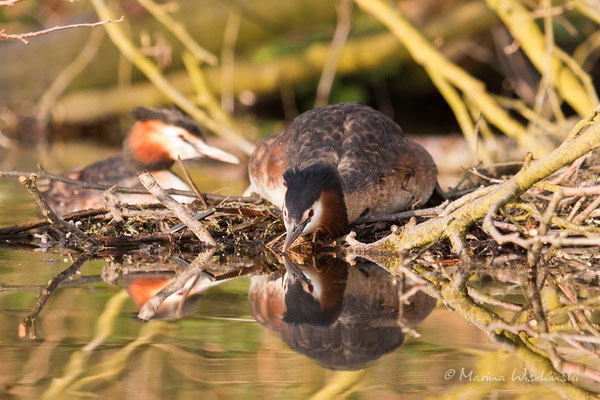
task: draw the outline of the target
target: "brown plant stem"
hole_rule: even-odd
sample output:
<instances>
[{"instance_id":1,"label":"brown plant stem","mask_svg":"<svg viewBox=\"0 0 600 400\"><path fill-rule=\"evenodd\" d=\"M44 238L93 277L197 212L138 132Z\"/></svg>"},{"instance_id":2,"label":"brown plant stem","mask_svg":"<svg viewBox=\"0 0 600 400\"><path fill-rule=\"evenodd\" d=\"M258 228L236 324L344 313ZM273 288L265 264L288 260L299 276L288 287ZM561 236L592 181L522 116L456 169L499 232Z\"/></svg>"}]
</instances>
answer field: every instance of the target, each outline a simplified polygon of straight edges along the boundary
<instances>
[{"instance_id":1,"label":"brown plant stem","mask_svg":"<svg viewBox=\"0 0 600 400\"><path fill-rule=\"evenodd\" d=\"M37 178L36 174L30 174L28 178L22 175L19 179L19 182L27 187L36 202L40 208L43 215L47 218L50 223L58 228L74 235L78 239L85 243L86 242L92 245L97 245L98 243L74 225L59 217L50 207L39 190L36 184Z\"/></svg>"},{"instance_id":2,"label":"brown plant stem","mask_svg":"<svg viewBox=\"0 0 600 400\"><path fill-rule=\"evenodd\" d=\"M7 34L4 30L0 30L0 40L15 40L20 41L25 44L29 43L28 39L39 36L58 31L69 29L84 27L93 28L101 25L105 25L111 23L116 23L125 21L123 16L118 19L108 19L104 20L94 23L84 23L74 24L62 26L57 26L39 31L35 32L30 32L18 34Z\"/></svg>"},{"instance_id":3,"label":"brown plant stem","mask_svg":"<svg viewBox=\"0 0 600 400\"><path fill-rule=\"evenodd\" d=\"M194 219L194 215L185 207L170 196L156 181L147 171L138 175L139 180L152 196L171 211L184 223L189 227L199 240L210 247L215 247L216 243L210 234L202 224Z\"/></svg>"}]
</instances>

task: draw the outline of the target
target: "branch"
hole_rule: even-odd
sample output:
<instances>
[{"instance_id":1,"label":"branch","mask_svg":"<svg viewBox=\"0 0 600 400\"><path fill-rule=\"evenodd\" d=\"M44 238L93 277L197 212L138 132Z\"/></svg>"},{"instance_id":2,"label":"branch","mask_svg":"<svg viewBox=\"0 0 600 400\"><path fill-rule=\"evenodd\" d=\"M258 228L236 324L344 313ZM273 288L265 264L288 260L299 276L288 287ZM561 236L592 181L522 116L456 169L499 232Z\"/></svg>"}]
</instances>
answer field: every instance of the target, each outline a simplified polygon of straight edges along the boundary
<instances>
[{"instance_id":1,"label":"branch","mask_svg":"<svg viewBox=\"0 0 600 400\"><path fill-rule=\"evenodd\" d=\"M19 337L23 338L27 336L31 339L36 339L35 322L36 319L43 309L46 303L52 294L64 281L77 273L86 261L90 259L93 253L85 253L80 255L72 265L51 279L45 289L40 294L35 305L32 310L23 320L19 325L18 330Z\"/></svg>"},{"instance_id":2,"label":"branch","mask_svg":"<svg viewBox=\"0 0 600 400\"><path fill-rule=\"evenodd\" d=\"M102 25L113 23L118 23L124 21L124 17L122 16L118 19L110 19L104 20L94 23L84 23L59 26L54 27L35 32L31 32L19 34L7 34L4 30L0 30L0 40L17 40L22 42L25 44L29 43L28 39L39 36L54 32L59 31L70 29L83 27L92 28Z\"/></svg>"},{"instance_id":3,"label":"branch","mask_svg":"<svg viewBox=\"0 0 600 400\"><path fill-rule=\"evenodd\" d=\"M112 189L114 193L135 194L148 194L147 190L140 188L134 188L119 186L92 183L73 179L58 175L52 174L42 169L34 174L39 178L62 182L82 188L86 189L99 190L103 191ZM231 201L255 203L260 201L259 196L229 196L206 193L201 193L206 200L219 202L227 200ZM0 178L7 177L13 177L18 178L22 176L29 176L33 172L13 171L8 171L0 170ZM187 197L198 197L195 193L191 191L172 189L165 190L168 194Z\"/></svg>"},{"instance_id":4,"label":"branch","mask_svg":"<svg viewBox=\"0 0 600 400\"><path fill-rule=\"evenodd\" d=\"M191 279L196 276L203 275L209 277L209 279L214 280L214 277L203 270L204 266L214 252L214 248L212 250L200 253L192 263L177 275L168 285L164 287L156 294L152 297L143 305L138 314L138 318L146 322L154 316L165 299L180 289Z\"/></svg>"},{"instance_id":5,"label":"branch","mask_svg":"<svg viewBox=\"0 0 600 400\"><path fill-rule=\"evenodd\" d=\"M294 83L312 81L318 79L326 62L330 44L326 43L313 43L296 55L287 55L259 64L250 60L236 60L234 68L234 92L237 96L243 91L250 91L257 94L278 92L282 86ZM161 89L148 82L134 83L126 88L92 89L84 90L65 95L52 110L54 121L73 123L105 118L116 113L125 114L138 105L153 106L167 101ZM362 71L369 71L384 64L410 62L410 57L398 41L390 33L382 32L354 38L349 38L340 56L336 74L342 77ZM471 1L453 8L450 14L439 16L431 20L422 30L428 38L442 37L446 44L460 38L468 37L496 23L496 17L482 2ZM175 89L188 96L194 96L194 88L190 83L190 75L185 71L176 71L165 76ZM216 95L222 95L221 79L222 69L217 67L205 67L206 80Z\"/></svg>"},{"instance_id":6,"label":"branch","mask_svg":"<svg viewBox=\"0 0 600 400\"><path fill-rule=\"evenodd\" d=\"M254 150L255 146L233 129L217 122L213 119L203 110L196 106L196 104L174 87L163 75L161 71L155 64L142 54L132 41L122 29L116 25L105 25L105 28L111 40L121 53L145 75L161 93L169 99L203 126L220 136L230 141L236 145L246 153L249 154ZM92 4L100 18L111 18L112 12L104 0L92 0Z\"/></svg>"},{"instance_id":7,"label":"branch","mask_svg":"<svg viewBox=\"0 0 600 400\"><path fill-rule=\"evenodd\" d=\"M339 59L346 42L351 27L352 7L353 5L352 0L341 0L337 10L338 12L337 26L328 52L326 61L318 84L316 97L314 107L319 107L328 104L329 96L336 72Z\"/></svg>"},{"instance_id":8,"label":"branch","mask_svg":"<svg viewBox=\"0 0 600 400\"><path fill-rule=\"evenodd\" d=\"M559 169L569 164L600 145L600 108L598 108L587 117L577 124L570 133L568 139L552 152L540 160L533 161L524 166L518 173L505 183L493 186L490 192L462 205L454 211L447 215L442 215L414 226L404 227L400 235L392 234L374 243L368 245L353 243L348 250L350 254L376 252L400 252L430 243L438 238L445 239L452 232L462 231L484 217L483 229L489 233L498 231L493 224L493 215L502 207L515 199L541 180L549 176ZM597 239L569 239L567 243L581 245L597 245ZM542 241L550 238L541 237ZM461 202L459 198L455 203Z\"/></svg>"},{"instance_id":9,"label":"branch","mask_svg":"<svg viewBox=\"0 0 600 400\"><path fill-rule=\"evenodd\" d=\"M19 182L27 187L36 202L40 208L42 213L48 220L51 224L63 229L68 233L70 233L83 242L89 243L93 245L97 245L97 242L82 231L73 224L70 223L61 218L50 208L36 184L37 178L36 174L30 174L28 178L23 176L19 178Z\"/></svg>"},{"instance_id":10,"label":"branch","mask_svg":"<svg viewBox=\"0 0 600 400\"><path fill-rule=\"evenodd\" d=\"M169 195L166 192L155 180L150 173L145 172L138 175L139 180L153 197L175 214L175 216L188 226L200 241L204 243L210 247L214 247L216 244L214 240L203 224L195 220L193 214Z\"/></svg>"},{"instance_id":11,"label":"branch","mask_svg":"<svg viewBox=\"0 0 600 400\"><path fill-rule=\"evenodd\" d=\"M205 62L212 66L218 65L218 58L213 54L199 45L188 32L183 24L173 19L165 10L163 6L156 3L152 0L139 0L139 3L172 33L196 58Z\"/></svg>"}]
</instances>

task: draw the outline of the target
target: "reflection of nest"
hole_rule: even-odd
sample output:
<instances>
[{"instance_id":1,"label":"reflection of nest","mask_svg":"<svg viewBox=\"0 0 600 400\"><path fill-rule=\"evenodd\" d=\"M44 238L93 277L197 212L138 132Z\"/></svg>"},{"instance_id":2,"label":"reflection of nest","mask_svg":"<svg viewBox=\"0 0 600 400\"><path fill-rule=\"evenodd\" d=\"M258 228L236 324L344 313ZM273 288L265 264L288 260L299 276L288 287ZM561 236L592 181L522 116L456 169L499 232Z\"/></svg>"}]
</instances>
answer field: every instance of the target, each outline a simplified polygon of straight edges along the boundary
<instances>
[{"instance_id":1,"label":"reflection of nest","mask_svg":"<svg viewBox=\"0 0 600 400\"><path fill-rule=\"evenodd\" d=\"M338 312L323 313L318 302L307 293L297 294L297 285L292 292L283 293L282 276L271 277L261 276L253 277L249 292L250 312L262 325L279 332L282 340L293 350L315 359L325 367L333 369L349 369L360 368L366 362L377 359L401 345L405 337L400 324L407 326L413 326L425 319L436 305L435 299L419 291L408 299L408 304L404 304L400 322L399 295L398 286L394 284L392 275L384 269L372 264L362 264L357 267L349 267L341 263L340 267L348 271L344 292L339 294L341 307ZM291 320L283 315L289 314L291 305L295 314L307 304L310 311L302 311L301 317ZM324 320L331 317L331 321Z\"/></svg>"}]
</instances>

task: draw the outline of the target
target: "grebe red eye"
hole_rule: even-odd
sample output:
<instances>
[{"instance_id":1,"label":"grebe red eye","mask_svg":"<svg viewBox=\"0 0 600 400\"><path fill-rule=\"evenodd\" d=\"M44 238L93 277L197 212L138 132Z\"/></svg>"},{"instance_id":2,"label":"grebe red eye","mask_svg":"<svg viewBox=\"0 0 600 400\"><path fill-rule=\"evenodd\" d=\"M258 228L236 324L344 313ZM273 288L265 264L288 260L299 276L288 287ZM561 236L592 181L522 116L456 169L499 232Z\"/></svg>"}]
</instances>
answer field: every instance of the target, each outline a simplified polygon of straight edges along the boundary
<instances>
[{"instance_id":1,"label":"grebe red eye","mask_svg":"<svg viewBox=\"0 0 600 400\"><path fill-rule=\"evenodd\" d=\"M311 217L315 216L314 215L314 210L312 209L310 209L308 216Z\"/></svg>"}]
</instances>

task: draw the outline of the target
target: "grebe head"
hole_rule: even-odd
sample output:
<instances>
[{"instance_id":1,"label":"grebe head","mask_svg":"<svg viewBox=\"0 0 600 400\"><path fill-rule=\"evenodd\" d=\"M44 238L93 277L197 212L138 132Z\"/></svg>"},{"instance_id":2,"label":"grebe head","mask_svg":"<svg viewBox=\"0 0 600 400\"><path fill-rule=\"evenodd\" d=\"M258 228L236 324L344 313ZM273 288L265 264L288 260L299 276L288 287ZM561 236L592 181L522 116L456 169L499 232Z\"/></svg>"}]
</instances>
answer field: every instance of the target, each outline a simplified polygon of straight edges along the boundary
<instances>
[{"instance_id":1,"label":"grebe head","mask_svg":"<svg viewBox=\"0 0 600 400\"><path fill-rule=\"evenodd\" d=\"M289 169L283 175L284 183L287 187L283 209L283 217L287 232L286 240L283 247L283 251L287 250L298 237L318 230L323 231L334 237L339 236L346 228L348 221L341 179L335 167L327 164L317 163L303 169Z\"/></svg>"},{"instance_id":2,"label":"grebe head","mask_svg":"<svg viewBox=\"0 0 600 400\"><path fill-rule=\"evenodd\" d=\"M203 157L207 157L221 161L235 164L239 163L239 159L233 155L207 144L200 128L196 122L178 110L165 108L150 108L138 107L131 114L138 122L134 125L125 143L125 147L128 151L136 164L142 169L162 169L167 168L179 157L184 160Z\"/></svg>"}]
</instances>

